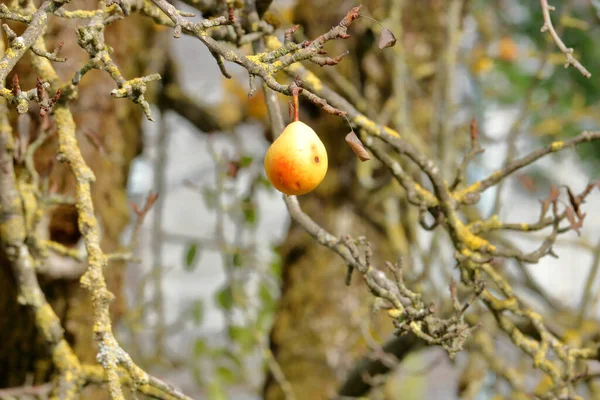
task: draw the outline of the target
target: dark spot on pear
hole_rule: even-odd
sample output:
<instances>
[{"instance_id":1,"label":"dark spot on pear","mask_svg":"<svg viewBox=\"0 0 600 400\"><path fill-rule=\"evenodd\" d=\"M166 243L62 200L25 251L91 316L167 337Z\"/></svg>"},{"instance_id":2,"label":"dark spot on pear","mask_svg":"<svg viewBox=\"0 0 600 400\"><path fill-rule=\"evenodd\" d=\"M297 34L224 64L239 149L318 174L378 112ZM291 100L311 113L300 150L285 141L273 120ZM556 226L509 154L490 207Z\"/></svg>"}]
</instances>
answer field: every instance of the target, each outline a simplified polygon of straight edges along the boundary
<instances>
[{"instance_id":1,"label":"dark spot on pear","mask_svg":"<svg viewBox=\"0 0 600 400\"><path fill-rule=\"evenodd\" d=\"M300 186L301 186L299 181L296 181L295 184L298 190L299 188L300 190Z\"/></svg>"},{"instance_id":2,"label":"dark spot on pear","mask_svg":"<svg viewBox=\"0 0 600 400\"><path fill-rule=\"evenodd\" d=\"M320 162L318 161L320 161L318 156L315 156L314 159L315 162L318 163Z\"/></svg>"}]
</instances>

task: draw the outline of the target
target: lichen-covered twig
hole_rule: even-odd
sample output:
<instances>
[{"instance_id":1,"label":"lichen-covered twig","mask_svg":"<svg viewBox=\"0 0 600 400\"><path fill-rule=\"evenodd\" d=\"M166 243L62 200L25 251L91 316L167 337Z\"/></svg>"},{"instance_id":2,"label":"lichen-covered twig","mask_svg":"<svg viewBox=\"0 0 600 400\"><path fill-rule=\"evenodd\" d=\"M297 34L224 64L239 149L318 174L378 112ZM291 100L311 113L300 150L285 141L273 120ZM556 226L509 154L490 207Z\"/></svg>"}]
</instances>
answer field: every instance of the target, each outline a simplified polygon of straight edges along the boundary
<instances>
[{"instance_id":1,"label":"lichen-covered twig","mask_svg":"<svg viewBox=\"0 0 600 400\"><path fill-rule=\"evenodd\" d=\"M82 285L91 292L94 311L94 335L99 347L98 360L106 371L109 391L113 399L122 399L123 395L117 366L121 364L126 368L136 386L149 384L154 379L134 364L130 357L121 349L113 335L109 310L109 306L114 296L107 288L102 269L107 265L107 257L100 247L100 239L98 225L94 212L94 207L92 202L90 186L94 179L94 174L85 162L78 147L75 135L75 126L72 115L66 106L59 106L55 111L55 117L59 134L59 154L63 160L67 162L76 179L76 200L79 213L78 222L80 231L84 239L88 256L88 269L81 278ZM166 391L169 387L162 387Z\"/></svg>"},{"instance_id":2,"label":"lichen-covered twig","mask_svg":"<svg viewBox=\"0 0 600 400\"><path fill-rule=\"evenodd\" d=\"M195 23L186 19L178 12L176 8L165 0L151 0L161 10L174 22L175 26L180 26L183 31L192 34L205 44L211 53L218 56L218 64L221 59L242 66L252 75L261 77L268 87L283 94L291 95L294 85L282 85L273 76L277 72L294 63L302 60L306 60L318 55L324 43L335 38L347 36L346 32L349 24L359 16L359 9L352 9L338 26L334 27L327 33L321 36L311 43L303 46L291 43L287 46L282 46L274 51L248 56L242 56L219 43L209 35L208 29L218 26L230 24L231 20L224 16L210 20L203 20ZM310 91L304 90L303 94L316 104L320 105L325 111L339 114L339 110L331 106L324 100Z\"/></svg>"},{"instance_id":3,"label":"lichen-covered twig","mask_svg":"<svg viewBox=\"0 0 600 400\"><path fill-rule=\"evenodd\" d=\"M119 364L129 373L134 386L142 386L154 382L165 393L164 397L173 396L180 398L186 398L175 394L168 385L162 384L135 365L129 356L119 345L113 335L110 316L109 307L114 295L108 290L103 273L108 261L108 257L100 247L100 235L98 223L94 211L91 192L91 185L95 178L94 174L83 158L77 141L75 122L67 104L61 103L54 108L54 118L58 134L59 154L59 159L67 164L75 177L76 187L75 201L78 212L78 226L84 240L87 256L88 268L81 278L82 286L90 291L94 313L94 334L99 350L97 358L99 362L105 370L108 388L112 399L124 399L118 369ZM47 58L38 57L34 62L33 66L44 80L48 81L55 90L59 88L61 83L54 69ZM45 48L39 37L34 40L40 48Z\"/></svg>"},{"instance_id":4,"label":"lichen-covered twig","mask_svg":"<svg viewBox=\"0 0 600 400\"><path fill-rule=\"evenodd\" d=\"M365 143L375 154L394 174L400 183L412 194L412 202L433 211L438 209L443 217L443 223L450 232L455 246L458 250L459 265L469 266L466 270L477 270L482 267L491 274L492 270L485 266L492 256L511 257L530 262L535 262L550 252L557 234L565 231L556 224L566 216L566 210L561 215L555 214L554 218L542 219L539 224L544 226L555 225L554 233L548 237L539 249L529 254L507 249L498 249L491 243L476 234L476 225L467 227L457 216L456 208L462 203L471 204L478 201L478 193L481 183L472 185L465 189L458 189L454 194L444 183L439 170L433 161L391 129L377 125L356 110L345 100L331 90L313 74L298 64L292 64L285 70L292 76L298 76L304 81L304 86L325 99L339 109L344 111L352 123L372 137L381 139L398 153L411 159L430 179L434 189L433 193L421 188L383 151L378 148L374 139L367 138ZM600 139L600 134L593 132L585 132L577 137L565 142L556 142L509 164L504 170L489 178L484 185L489 185L507 177L510 173L534 162L545 155L583 142ZM326 236L320 228L304 216L290 198L285 198L293 218L303 226L322 243L327 243ZM534 343L520 341L521 337L507 319L499 321L516 345L529 354L537 355L539 361L542 354L536 350L532 354L530 345L536 348ZM555 381L555 390L562 391L567 383L555 374L552 366L543 360L535 364L550 374ZM596 357L594 350L574 349L570 357ZM491 300L489 292L484 290L484 299L490 307L505 307L504 302ZM507 289L511 286L500 275L494 274L491 279L497 284ZM272 49L280 48L280 44L274 37L268 37L267 42ZM475 130L474 144L471 157L479 152ZM555 368L561 369L573 362L573 358L566 357L563 366ZM516 229L516 224L505 224L506 229ZM545 332L545 336L549 342L558 343ZM519 306L515 309L509 308L511 312L521 313ZM532 224L521 228L538 228ZM344 250L330 246L338 253ZM464 260L471 260L469 264L463 264ZM528 311L524 313L535 318ZM538 329L544 329L542 324Z\"/></svg>"},{"instance_id":5,"label":"lichen-covered twig","mask_svg":"<svg viewBox=\"0 0 600 400\"><path fill-rule=\"evenodd\" d=\"M585 131L580 134L566 141L556 141L544 147L534 151L520 158L513 161L488 177L474 183L463 189L457 190L452 194L455 199L460 202L465 202L466 196L482 192L498 183L514 172L533 163L546 155L576 146L582 143L593 141L600 140L600 131Z\"/></svg>"},{"instance_id":6,"label":"lichen-covered twig","mask_svg":"<svg viewBox=\"0 0 600 400\"><path fill-rule=\"evenodd\" d=\"M22 35L14 39L4 53L2 59L0 59L0 82L4 82L7 76L12 70L16 64L26 52L36 41L43 32L48 20L49 15L53 13L62 6L61 2L45 0L38 9L32 16L27 28ZM5 96L7 89L2 89L1 95L11 101L13 98Z\"/></svg>"},{"instance_id":7,"label":"lichen-covered twig","mask_svg":"<svg viewBox=\"0 0 600 400\"><path fill-rule=\"evenodd\" d=\"M309 216L303 212L295 196L283 196L291 217L322 245L328 247L342 257L348 266L350 272L354 270L361 274L366 284L374 296L386 301L390 308L388 314L393 318L398 334L412 333L427 343L441 345L452 355L461 349L472 328L462 322L462 314L454 318L443 320L432 316L434 309L431 304L426 305L422 302L420 294L415 293L408 289L403 282L402 277L401 264L392 265L388 262L388 268L393 272L395 280L389 279L384 272L374 267L370 260L370 245L363 238L357 241L346 235L340 238L333 235L320 226ZM281 112L272 101L267 100L267 104L274 128L278 132L283 131ZM364 247L364 258L360 255L359 245ZM408 302L411 306L404 306Z\"/></svg>"},{"instance_id":8,"label":"lichen-covered twig","mask_svg":"<svg viewBox=\"0 0 600 400\"><path fill-rule=\"evenodd\" d=\"M581 72L586 78L590 78L592 74L573 56L574 49L566 46L554 28L550 15L550 11L554 11L554 7L549 5L547 0L540 0L541 7L544 20L544 23L541 29L541 32L549 32L553 40L561 51L565 54L566 58L565 68L571 65Z\"/></svg>"},{"instance_id":9,"label":"lichen-covered twig","mask_svg":"<svg viewBox=\"0 0 600 400\"><path fill-rule=\"evenodd\" d=\"M434 317L434 307L422 301L421 294L405 284L400 264L386 264L393 279L371 264L370 246L366 238L355 239L348 235L334 236L302 211L295 197L285 197L291 217L320 243L339 254L352 272L360 273L373 294L384 302L400 336L409 333L429 344L442 345L451 355L462 349L474 327L465 320L465 310L480 298L496 318L497 328L505 333L516 346L532 358L534 364L552 380L551 394L570 394L572 383L582 375L575 370L577 361L599 357L596 349L586 345L570 348L551 331L539 315L517 296L509 281L494 265L495 258L512 258L519 261L536 262L546 255L553 255L552 248L559 234L572 230L579 232L585 216L580 207L593 185L576 197L568 188L569 204L560 212L557 190L542 202L542 214L537 222L526 224L503 223L496 218L465 222L461 214L463 206L475 204L482 192L504 180L512 173L553 152L588 141L600 139L600 132L586 132L565 142L555 142L507 165L495 174L465 188L460 188L468 162L480 152L476 131L472 136L472 146L459 169L454 182L448 185L438 163L433 160L421 140L408 130L395 131L370 119L300 64L307 61L326 66L338 64L342 57L323 57L323 45L328 41L348 37L348 27L360 14L360 8L352 8L338 25L312 41L295 43L292 36L294 27L286 32L284 43L279 42L270 28L256 21L256 10L249 10L247 20L238 21L232 4L208 4L204 6L227 14L193 22L166 0L122 1L111 4L101 0L97 10L60 10L60 1L46 1L34 12L12 11L0 4L0 17L29 24L22 37L5 26L10 46L0 62L0 78L4 79L27 50L33 51L33 65L42 79L35 89L21 90L17 79L11 89L1 86L0 95L23 114L31 100L38 101L44 114L53 110L58 130L60 156L70 167L76 179L76 204L79 215L79 227L85 243L89 265L81 280L92 296L95 321L94 332L100 351L97 357L104 369L96 368L93 372L101 375L113 398L123 399L122 383L141 388L149 386L162 390L162 397L186 398L183 394L154 379L138 368L113 337L108 310L112 295L107 289L102 270L110 257L100 249L98 223L95 217L90 188L95 176L82 158L75 134L75 126L68 104L84 74L94 68L106 71L117 84L112 96L126 97L141 105L150 120L149 106L144 97L147 82L158 79L158 75L128 79L124 78L111 57L108 45L104 43L104 27L136 10L153 18L157 23L174 27L176 38L181 32L197 37L214 56L221 71L226 77L225 62L232 62L246 69L251 79L253 94L255 77L262 78L274 132L283 131L283 119L279 110L275 108L275 91L289 96L301 87L304 96L327 112L347 117L351 125L366 136L365 144L407 192L410 203L419 208L420 216L432 215L436 221L428 229L445 229L450 236L463 283L474 295L463 304L458 300L456 285L450 287L454 315L445 319ZM42 35L47 19L51 13L60 18L84 19L86 23L78 29L78 43L89 54L89 60L66 86L60 82L49 61L60 61L56 52L47 52ZM502 230L531 231L552 228L538 249L527 254L513 247L500 248L492 233ZM228 30L221 39L230 41L239 47L247 39L265 36L266 50L246 56L218 42L212 28ZM571 54L552 27L548 2L541 0L545 28L567 57L567 65L573 65L585 75L590 74ZM429 180L427 188L402 168L397 158L410 160ZM79 259L83 256L46 241L37 241L38 248L44 248ZM536 337L527 336L511 317L523 318L535 328ZM283 70L294 82L290 84L280 83L274 76ZM514 380L505 369L495 365L507 380ZM489 359L489 347L482 347L481 352ZM17 245L28 250L23 241ZM14 264L20 266L18 257Z\"/></svg>"},{"instance_id":10,"label":"lichen-covered twig","mask_svg":"<svg viewBox=\"0 0 600 400\"><path fill-rule=\"evenodd\" d=\"M19 190L13 166L13 156L14 146L11 129L8 120L8 112L4 98L0 100L0 236L2 252L6 255L14 274L19 290L19 302L31 308L35 316L36 324L48 345L52 360L58 371L58 377L53 388L53 398L68 399L76 399L83 382L79 361L64 337L64 330L59 319L48 302L38 283L35 266L35 262L26 242L29 234L23 208L23 203Z\"/></svg>"}]
</instances>

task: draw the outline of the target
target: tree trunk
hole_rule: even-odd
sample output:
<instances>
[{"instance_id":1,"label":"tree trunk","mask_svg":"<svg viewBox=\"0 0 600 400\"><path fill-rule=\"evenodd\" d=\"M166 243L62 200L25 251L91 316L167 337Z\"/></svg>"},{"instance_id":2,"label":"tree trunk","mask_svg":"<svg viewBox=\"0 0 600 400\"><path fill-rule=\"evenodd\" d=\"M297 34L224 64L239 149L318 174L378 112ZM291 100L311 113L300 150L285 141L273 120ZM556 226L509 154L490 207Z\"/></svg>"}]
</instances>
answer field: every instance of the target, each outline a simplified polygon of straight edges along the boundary
<instances>
[{"instance_id":1,"label":"tree trunk","mask_svg":"<svg viewBox=\"0 0 600 400\"><path fill-rule=\"evenodd\" d=\"M78 98L70 103L77 127L77 137L83 156L96 175L96 180L92 187L94 203L102 234L101 246L107 254L118 249L121 233L128 221L129 211L125 192L130 161L141 151L141 119L143 115L139 107L128 100L114 100L109 92L117 86L107 72L92 71L85 75L79 87ZM27 308L18 303L16 284L6 263L0 260L0 367L0 387L20 386L26 383L37 384L49 381L53 367L42 338L38 334L31 314ZM67 339L82 363L95 363L96 350L92 334L93 320L89 293L80 287L78 276L56 278L56 271L74 261L53 255L47 261L48 274L40 275L40 283L49 302L62 322ZM134 14L125 21L117 21L106 28L106 43L114 48L113 59L127 80L148 72L143 70L150 60L155 33L152 22ZM67 58L66 63L53 63L61 79L67 83L89 58L75 40L76 28L87 21L51 17L46 36L46 43L50 51L60 42L65 42L59 55ZM42 177L49 177L50 190L69 196L74 196L74 178L66 165L55 163L58 145L56 135L52 135L35 154L36 168ZM77 211L73 205L61 205L50 210L41 225L43 229L39 234L69 247L79 247L81 240L77 225ZM123 271L116 262L104 271L109 289L117 296L111 307L113 318L117 319L123 313L125 305L121 294ZM38 121L35 113L29 113L29 138L24 138L23 117L13 116L13 131L30 144L35 138ZM26 56L13 72L18 73L23 88L35 87L36 77ZM78 9L92 9L98 6L98 1L85 0L73 5ZM10 24L19 35L24 29L23 24Z\"/></svg>"}]
</instances>

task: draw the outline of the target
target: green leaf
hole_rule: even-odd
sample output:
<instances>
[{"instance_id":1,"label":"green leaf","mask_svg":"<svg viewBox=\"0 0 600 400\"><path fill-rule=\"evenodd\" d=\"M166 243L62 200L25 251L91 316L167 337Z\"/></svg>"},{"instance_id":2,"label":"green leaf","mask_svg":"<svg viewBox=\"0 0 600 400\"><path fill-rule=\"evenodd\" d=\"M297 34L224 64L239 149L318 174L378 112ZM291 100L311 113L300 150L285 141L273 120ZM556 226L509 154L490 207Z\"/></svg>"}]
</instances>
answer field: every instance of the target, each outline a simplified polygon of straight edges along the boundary
<instances>
[{"instance_id":1,"label":"green leaf","mask_svg":"<svg viewBox=\"0 0 600 400\"><path fill-rule=\"evenodd\" d=\"M206 353L208 349L205 340L201 338L197 338L195 341L194 346L194 353L195 357L199 357L205 354L207 354Z\"/></svg>"},{"instance_id":2,"label":"green leaf","mask_svg":"<svg viewBox=\"0 0 600 400\"><path fill-rule=\"evenodd\" d=\"M217 201L217 194L215 190L209 188L205 188L202 192L202 194L205 204L208 209L213 209L216 207Z\"/></svg>"},{"instance_id":3,"label":"green leaf","mask_svg":"<svg viewBox=\"0 0 600 400\"><path fill-rule=\"evenodd\" d=\"M242 349L246 351L252 348L254 343L254 334L253 336L254 331L251 327L243 326L229 326L229 334L232 339L239 344Z\"/></svg>"},{"instance_id":4,"label":"green leaf","mask_svg":"<svg viewBox=\"0 0 600 400\"><path fill-rule=\"evenodd\" d=\"M250 166L252 164L253 158L252 156L243 156L240 160L240 167L243 168Z\"/></svg>"},{"instance_id":5,"label":"green leaf","mask_svg":"<svg viewBox=\"0 0 600 400\"><path fill-rule=\"evenodd\" d=\"M208 396L210 400L227 400L226 394L222 385L219 381L218 379L212 379L208 386Z\"/></svg>"},{"instance_id":6,"label":"green leaf","mask_svg":"<svg viewBox=\"0 0 600 400\"><path fill-rule=\"evenodd\" d=\"M264 332L270 329L272 321L273 314L273 310L269 308L261 308L258 312L255 323L258 330Z\"/></svg>"},{"instance_id":7,"label":"green leaf","mask_svg":"<svg viewBox=\"0 0 600 400\"><path fill-rule=\"evenodd\" d=\"M204 386L205 384L205 379L204 371L198 365L194 365L192 369L192 374L194 378L195 382L198 386Z\"/></svg>"},{"instance_id":8,"label":"green leaf","mask_svg":"<svg viewBox=\"0 0 600 400\"><path fill-rule=\"evenodd\" d=\"M597 16L600 18L600 0L592 0L591 3L591 5L595 8Z\"/></svg>"},{"instance_id":9,"label":"green leaf","mask_svg":"<svg viewBox=\"0 0 600 400\"><path fill-rule=\"evenodd\" d=\"M268 329L270 323L272 318L275 307L275 301L268 284L264 281L262 281L259 286L258 296L261 302L261 306L258 311L256 319L256 323L257 329Z\"/></svg>"},{"instance_id":10,"label":"green leaf","mask_svg":"<svg viewBox=\"0 0 600 400\"><path fill-rule=\"evenodd\" d=\"M255 225L256 221L256 208L253 202L252 202L250 198L245 198L242 202L241 208L242 208L246 222L251 225Z\"/></svg>"},{"instance_id":11,"label":"green leaf","mask_svg":"<svg viewBox=\"0 0 600 400\"><path fill-rule=\"evenodd\" d=\"M265 306L271 306L273 303L273 298L270 291L267 283L262 281L259 287L259 297L264 307Z\"/></svg>"},{"instance_id":12,"label":"green leaf","mask_svg":"<svg viewBox=\"0 0 600 400\"><path fill-rule=\"evenodd\" d=\"M231 362L237 368L242 368L242 362L237 355L233 353L231 349L225 347L223 348L213 348L211 351L211 355L213 359L223 358Z\"/></svg>"},{"instance_id":13,"label":"green leaf","mask_svg":"<svg viewBox=\"0 0 600 400\"><path fill-rule=\"evenodd\" d=\"M268 189L272 188L271 182L264 176L260 175L258 178L258 183L263 187Z\"/></svg>"},{"instance_id":14,"label":"green leaf","mask_svg":"<svg viewBox=\"0 0 600 400\"><path fill-rule=\"evenodd\" d=\"M270 270L276 278L280 278L282 271L282 266L281 257L278 252L276 248L274 248L273 251L274 258L270 265Z\"/></svg>"},{"instance_id":15,"label":"green leaf","mask_svg":"<svg viewBox=\"0 0 600 400\"><path fill-rule=\"evenodd\" d=\"M234 254L233 255L233 265L237 267L238 267L242 266L243 262L243 258L240 250L236 250Z\"/></svg>"},{"instance_id":16,"label":"green leaf","mask_svg":"<svg viewBox=\"0 0 600 400\"><path fill-rule=\"evenodd\" d=\"M192 271L194 270L196 265L195 263L198 252L198 246L196 243L192 243L188 245L185 256L185 269L188 271Z\"/></svg>"},{"instance_id":17,"label":"green leaf","mask_svg":"<svg viewBox=\"0 0 600 400\"><path fill-rule=\"evenodd\" d=\"M217 369L217 373L220 381L228 385L232 384L235 380L235 375L233 371L232 371L228 368L224 366L219 366Z\"/></svg>"},{"instance_id":18,"label":"green leaf","mask_svg":"<svg viewBox=\"0 0 600 400\"><path fill-rule=\"evenodd\" d=\"M227 286L217 292L216 297L217 302L219 306L223 309L228 311L232 309L234 304L233 295L231 288Z\"/></svg>"},{"instance_id":19,"label":"green leaf","mask_svg":"<svg viewBox=\"0 0 600 400\"><path fill-rule=\"evenodd\" d=\"M202 322L204 317L204 304L202 300L198 299L199 300L194 301L191 310L192 319L195 325L201 325Z\"/></svg>"}]
</instances>

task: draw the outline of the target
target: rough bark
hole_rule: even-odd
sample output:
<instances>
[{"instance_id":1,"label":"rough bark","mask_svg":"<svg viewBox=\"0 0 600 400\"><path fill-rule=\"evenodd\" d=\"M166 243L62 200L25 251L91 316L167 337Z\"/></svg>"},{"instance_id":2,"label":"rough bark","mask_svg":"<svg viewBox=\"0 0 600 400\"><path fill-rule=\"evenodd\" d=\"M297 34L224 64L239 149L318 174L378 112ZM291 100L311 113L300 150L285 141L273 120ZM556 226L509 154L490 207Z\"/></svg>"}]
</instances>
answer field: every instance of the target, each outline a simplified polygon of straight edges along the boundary
<instances>
[{"instance_id":1,"label":"rough bark","mask_svg":"<svg viewBox=\"0 0 600 400\"><path fill-rule=\"evenodd\" d=\"M80 85L78 98L70 104L77 126L77 137L84 157L97 177L93 187L93 199L102 229L102 247L107 253L118 249L121 233L127 223L129 215L125 189L130 161L141 151L141 138L140 131L142 114L139 107L126 100L114 100L109 92L117 86L104 71L92 71L85 76ZM27 383L38 384L49 380L53 370L44 344L37 332L31 314L17 302L16 287L9 269L2 266L0 272L0 387L14 387ZM82 362L95 363L96 349L93 340L89 293L81 288L77 277L58 279L43 274L39 279L47 298L61 320L67 339ZM154 31L150 22L137 16L131 16L125 21L119 21L106 28L106 42L114 48L113 58L127 78L143 75L145 66L151 59ZM85 63L87 55L78 45L75 39L75 28L86 22L53 18L48 27L47 47L52 50L57 43L64 41L64 46L60 54L68 59L65 63L54 63L62 81L71 80L75 71ZM56 162L57 141L55 134L37 152L35 158L36 168L42 176L50 174L50 187L56 192L72 196L74 192L74 180L67 167ZM77 212L74 206L61 206L52 210L44 220L41 235L70 247L77 246L80 240L77 224ZM123 270L114 262L105 272L109 288L118 298L112 305L113 318L117 319L125 310L121 294ZM36 76L25 57L19 63L16 69L23 87L34 87ZM76 8L90 9L97 6L97 2L87 0L76 4ZM36 119L30 121L30 142L34 140ZM53 269L52 263L71 262L54 256L47 267ZM18 133L18 119L13 115L13 131ZM10 24L19 33L24 25ZM89 140L91 134L96 140ZM0 265L5 265L0 258Z\"/></svg>"}]
</instances>

